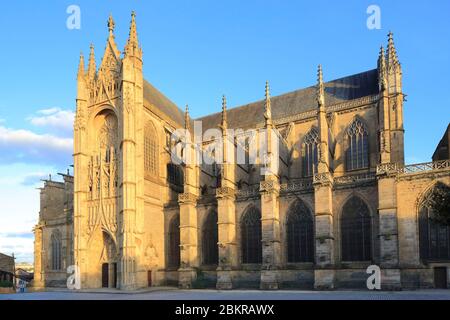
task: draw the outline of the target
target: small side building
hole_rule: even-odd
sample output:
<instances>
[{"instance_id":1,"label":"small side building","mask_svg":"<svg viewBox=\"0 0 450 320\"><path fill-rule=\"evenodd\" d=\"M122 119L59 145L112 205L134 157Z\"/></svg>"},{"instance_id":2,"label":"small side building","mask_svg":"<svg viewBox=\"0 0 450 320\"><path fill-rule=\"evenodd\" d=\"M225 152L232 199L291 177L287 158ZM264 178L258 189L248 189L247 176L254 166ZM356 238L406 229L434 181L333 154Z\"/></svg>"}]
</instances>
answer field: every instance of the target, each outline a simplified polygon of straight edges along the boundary
<instances>
[{"instance_id":1,"label":"small side building","mask_svg":"<svg viewBox=\"0 0 450 320\"><path fill-rule=\"evenodd\" d=\"M34 249L34 287L63 287L66 285L67 277L66 271L68 266L73 264L73 176L66 174L60 174L63 178L63 182L48 180L44 180L44 185L40 190L40 205L39 220L33 231L35 235Z\"/></svg>"},{"instance_id":2,"label":"small side building","mask_svg":"<svg viewBox=\"0 0 450 320\"><path fill-rule=\"evenodd\" d=\"M15 267L14 256L10 256L2 253L0 253L0 282L13 282Z\"/></svg>"}]
</instances>

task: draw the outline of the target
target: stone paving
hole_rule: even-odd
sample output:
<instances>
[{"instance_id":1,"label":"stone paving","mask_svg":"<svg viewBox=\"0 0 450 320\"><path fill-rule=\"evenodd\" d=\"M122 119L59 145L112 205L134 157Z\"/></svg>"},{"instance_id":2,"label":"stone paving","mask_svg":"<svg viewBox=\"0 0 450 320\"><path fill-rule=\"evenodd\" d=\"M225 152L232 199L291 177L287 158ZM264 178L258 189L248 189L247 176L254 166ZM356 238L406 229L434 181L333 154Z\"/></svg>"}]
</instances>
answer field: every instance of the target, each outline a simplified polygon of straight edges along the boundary
<instances>
[{"instance_id":1,"label":"stone paving","mask_svg":"<svg viewBox=\"0 0 450 320\"><path fill-rule=\"evenodd\" d=\"M55 290L43 292L24 293L16 294L0 294L0 300L450 300L450 290L428 290L406 291L387 292L379 291L303 291L286 290L272 291L248 290L218 291L219 290L180 290L173 288L155 288L150 291L130 292L103 290L87 291L75 292L67 290Z\"/></svg>"}]
</instances>

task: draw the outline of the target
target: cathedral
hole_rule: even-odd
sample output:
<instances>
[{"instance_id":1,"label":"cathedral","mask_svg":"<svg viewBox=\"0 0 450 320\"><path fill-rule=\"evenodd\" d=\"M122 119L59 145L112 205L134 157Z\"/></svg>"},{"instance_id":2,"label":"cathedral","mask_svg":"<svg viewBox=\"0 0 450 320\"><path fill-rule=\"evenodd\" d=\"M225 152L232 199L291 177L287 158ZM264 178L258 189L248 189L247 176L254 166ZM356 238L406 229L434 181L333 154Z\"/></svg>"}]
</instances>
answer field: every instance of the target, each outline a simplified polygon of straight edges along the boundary
<instances>
[{"instance_id":1,"label":"cathedral","mask_svg":"<svg viewBox=\"0 0 450 320\"><path fill-rule=\"evenodd\" d=\"M403 109L405 98L402 88L402 69L391 32L386 47L374 52L374 69L330 81L324 81L324 72L319 65L316 82L310 87L272 97L267 82L260 101L229 109L224 96L221 112L194 119L190 119L188 107L183 111L142 76L143 55L133 12L127 41L122 53L118 49L114 35L115 24L111 16L108 21L109 34L101 63L97 68L92 44L87 64L81 54L77 77L76 114L74 124L73 175L62 173L63 182L47 180L41 190L41 204L38 223L35 227L35 287L66 286L69 266L77 266L81 289L102 287L132 290L153 286L173 285L182 288L211 288L224 289L247 288L273 289L294 288L307 289L366 288L367 268L373 264L381 268L381 289L448 287L450 283L450 227L436 223L428 203L435 192L450 189L449 133L448 129L431 163L405 165ZM203 136L201 141L186 141L177 157L173 151L180 142L174 133L180 131ZM197 158L207 155L215 159L215 153L222 153L222 161L173 161L181 157ZM254 133L259 141L265 141L266 151L260 152ZM244 161L234 161L238 153L244 154ZM276 169L261 172L276 163ZM212 128L221 134L209 135Z\"/></svg>"}]
</instances>

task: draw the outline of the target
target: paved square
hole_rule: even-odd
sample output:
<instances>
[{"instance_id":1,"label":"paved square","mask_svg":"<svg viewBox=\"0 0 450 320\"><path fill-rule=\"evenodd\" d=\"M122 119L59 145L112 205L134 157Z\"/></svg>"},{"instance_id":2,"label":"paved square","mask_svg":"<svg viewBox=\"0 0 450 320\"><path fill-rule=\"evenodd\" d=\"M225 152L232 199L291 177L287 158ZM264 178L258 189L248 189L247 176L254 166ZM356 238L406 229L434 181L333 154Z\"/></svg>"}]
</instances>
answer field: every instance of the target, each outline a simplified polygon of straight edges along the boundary
<instances>
[{"instance_id":1,"label":"paved square","mask_svg":"<svg viewBox=\"0 0 450 320\"><path fill-rule=\"evenodd\" d=\"M374 291L301 291L287 290L271 291L249 290L217 291L219 290L180 290L173 288L157 288L150 291L129 292L105 290L85 291L77 292L66 290L54 290L45 292L41 292L14 294L0 294L0 300L450 300L450 290L427 290L387 292L383 291L378 292Z\"/></svg>"}]
</instances>

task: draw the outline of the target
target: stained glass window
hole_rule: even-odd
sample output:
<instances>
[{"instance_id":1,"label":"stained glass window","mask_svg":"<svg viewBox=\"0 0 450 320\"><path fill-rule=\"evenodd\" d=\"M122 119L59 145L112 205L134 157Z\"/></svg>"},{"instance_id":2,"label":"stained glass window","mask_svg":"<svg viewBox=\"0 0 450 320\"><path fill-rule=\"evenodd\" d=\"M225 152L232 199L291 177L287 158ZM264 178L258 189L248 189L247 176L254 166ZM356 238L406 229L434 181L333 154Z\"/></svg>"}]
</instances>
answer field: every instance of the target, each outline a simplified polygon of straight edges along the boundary
<instances>
[{"instance_id":1,"label":"stained glass window","mask_svg":"<svg viewBox=\"0 0 450 320\"><path fill-rule=\"evenodd\" d=\"M356 118L352 123L347 130L347 138L348 144L346 152L346 171L368 168L369 164L368 133L365 127L361 121Z\"/></svg>"},{"instance_id":2,"label":"stained glass window","mask_svg":"<svg viewBox=\"0 0 450 320\"><path fill-rule=\"evenodd\" d=\"M307 177L307 176L311 176L317 171L318 159L318 148L319 136L317 128L313 128L305 135L303 143L303 175Z\"/></svg>"}]
</instances>

